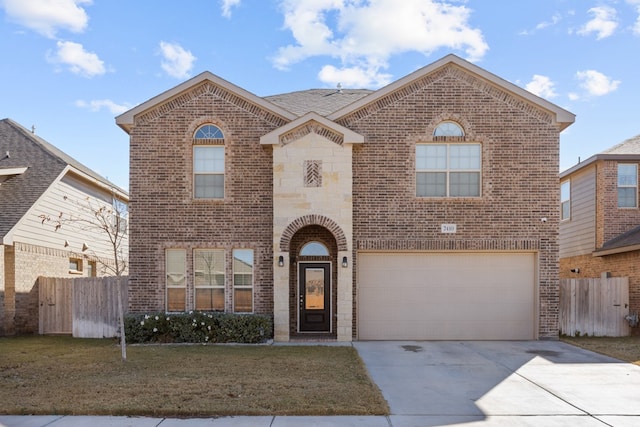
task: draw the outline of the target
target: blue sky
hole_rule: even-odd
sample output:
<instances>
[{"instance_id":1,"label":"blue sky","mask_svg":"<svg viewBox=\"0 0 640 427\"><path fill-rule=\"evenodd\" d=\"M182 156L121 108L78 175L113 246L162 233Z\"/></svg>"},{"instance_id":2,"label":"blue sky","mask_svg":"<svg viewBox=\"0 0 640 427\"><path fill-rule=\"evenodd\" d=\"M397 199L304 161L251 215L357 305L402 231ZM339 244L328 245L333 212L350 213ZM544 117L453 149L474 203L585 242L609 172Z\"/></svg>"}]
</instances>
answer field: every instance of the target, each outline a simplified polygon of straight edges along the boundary
<instances>
[{"instance_id":1,"label":"blue sky","mask_svg":"<svg viewBox=\"0 0 640 427\"><path fill-rule=\"evenodd\" d=\"M575 123L561 134L561 171L640 132L640 0L247 0L0 0L0 82L0 118L8 117L27 127L35 126L37 134L123 188L128 188L128 135L115 125L114 117L201 72L207 70L259 96L316 88L334 88L339 81L345 88L379 88L451 52L578 115Z\"/></svg>"}]
</instances>

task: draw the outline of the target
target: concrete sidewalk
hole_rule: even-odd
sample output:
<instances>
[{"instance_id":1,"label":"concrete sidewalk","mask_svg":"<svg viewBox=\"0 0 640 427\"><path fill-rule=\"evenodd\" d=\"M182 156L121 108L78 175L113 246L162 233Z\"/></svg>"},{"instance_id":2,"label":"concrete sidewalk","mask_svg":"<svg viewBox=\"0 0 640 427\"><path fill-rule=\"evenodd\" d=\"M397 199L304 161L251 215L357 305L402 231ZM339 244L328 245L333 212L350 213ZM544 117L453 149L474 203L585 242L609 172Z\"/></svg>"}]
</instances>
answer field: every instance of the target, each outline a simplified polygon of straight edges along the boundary
<instances>
[{"instance_id":1,"label":"concrete sidewalk","mask_svg":"<svg viewBox=\"0 0 640 427\"><path fill-rule=\"evenodd\" d=\"M403 427L456 426L490 427L515 426L618 426L623 427L640 426L640 367L583 350L560 342L540 341L510 342L471 342L440 341L436 342L357 342L353 344L364 361L374 382L379 386L391 409L391 416L339 416L307 417L285 416L231 417L196 419L63 416L0 416L0 426L13 427L155 427L194 427L199 426L222 427L291 427L296 426Z\"/></svg>"}]
</instances>

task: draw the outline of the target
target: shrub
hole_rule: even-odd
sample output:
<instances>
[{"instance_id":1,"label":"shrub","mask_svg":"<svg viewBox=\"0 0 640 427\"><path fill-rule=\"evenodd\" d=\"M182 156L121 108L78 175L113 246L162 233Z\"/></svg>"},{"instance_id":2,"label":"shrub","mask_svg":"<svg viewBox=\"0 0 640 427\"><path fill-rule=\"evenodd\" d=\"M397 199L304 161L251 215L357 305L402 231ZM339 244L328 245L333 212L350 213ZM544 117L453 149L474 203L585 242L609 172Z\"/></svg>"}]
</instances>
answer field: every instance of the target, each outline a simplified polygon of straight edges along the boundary
<instances>
[{"instance_id":1,"label":"shrub","mask_svg":"<svg viewBox=\"0 0 640 427\"><path fill-rule=\"evenodd\" d=\"M147 314L130 314L125 317L125 335L128 343L168 342L177 343L259 343L267 341L273 337L273 322L271 316L252 314L240 314L209 312L196 312L169 314L163 312Z\"/></svg>"}]
</instances>

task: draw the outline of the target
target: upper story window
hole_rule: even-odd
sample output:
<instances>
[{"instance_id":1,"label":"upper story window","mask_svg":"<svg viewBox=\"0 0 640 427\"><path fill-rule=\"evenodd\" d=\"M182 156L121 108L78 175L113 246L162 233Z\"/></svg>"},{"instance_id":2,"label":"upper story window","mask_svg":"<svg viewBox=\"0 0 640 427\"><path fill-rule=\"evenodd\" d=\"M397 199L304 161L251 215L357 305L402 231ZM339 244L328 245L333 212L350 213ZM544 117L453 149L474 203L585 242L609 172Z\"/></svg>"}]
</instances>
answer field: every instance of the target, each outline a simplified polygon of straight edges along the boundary
<instances>
[{"instance_id":1,"label":"upper story window","mask_svg":"<svg viewBox=\"0 0 640 427\"><path fill-rule=\"evenodd\" d=\"M561 220L566 220L570 218L571 210L571 194L570 181L568 180L561 183Z\"/></svg>"},{"instance_id":2,"label":"upper story window","mask_svg":"<svg viewBox=\"0 0 640 427\"><path fill-rule=\"evenodd\" d=\"M469 143L455 143L451 144L441 143L424 143L416 145L416 196L421 197L479 197L481 181L481 145Z\"/></svg>"},{"instance_id":3,"label":"upper story window","mask_svg":"<svg viewBox=\"0 0 640 427\"><path fill-rule=\"evenodd\" d=\"M207 124L197 129L194 134L193 143L194 198L219 199L224 198L224 179L225 163L224 136L221 130L215 125Z\"/></svg>"},{"instance_id":4,"label":"upper story window","mask_svg":"<svg viewBox=\"0 0 640 427\"><path fill-rule=\"evenodd\" d=\"M433 137L447 137L445 136L454 137L460 137L464 136L464 132L462 128L457 123L450 121L446 121L439 124L435 129L433 133Z\"/></svg>"},{"instance_id":5,"label":"upper story window","mask_svg":"<svg viewBox=\"0 0 640 427\"><path fill-rule=\"evenodd\" d=\"M638 188L638 164L628 164L618 163L617 178L618 207L625 208L634 208L638 206L637 202Z\"/></svg>"}]
</instances>

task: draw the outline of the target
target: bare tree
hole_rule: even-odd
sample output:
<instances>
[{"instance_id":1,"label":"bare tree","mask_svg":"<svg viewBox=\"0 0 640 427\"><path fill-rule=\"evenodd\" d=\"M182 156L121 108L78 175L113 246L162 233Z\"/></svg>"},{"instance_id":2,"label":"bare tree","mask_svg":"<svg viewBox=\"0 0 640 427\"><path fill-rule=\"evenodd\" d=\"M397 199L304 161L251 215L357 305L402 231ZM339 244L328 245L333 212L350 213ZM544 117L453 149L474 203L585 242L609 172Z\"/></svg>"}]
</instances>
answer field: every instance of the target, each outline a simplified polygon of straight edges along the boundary
<instances>
[{"instance_id":1,"label":"bare tree","mask_svg":"<svg viewBox=\"0 0 640 427\"><path fill-rule=\"evenodd\" d=\"M110 205L94 201L88 196L80 200L71 200L65 194L64 199L74 207L69 213L61 212L54 219L50 215L40 214L41 224L52 223L56 232L64 227L69 227L78 232L85 232L104 235L110 252L109 257L97 252L91 247L86 248L88 253L102 268L107 275L122 276L128 271L128 255L126 246L128 231L128 212L126 203L114 196Z\"/></svg>"},{"instance_id":2,"label":"bare tree","mask_svg":"<svg viewBox=\"0 0 640 427\"><path fill-rule=\"evenodd\" d=\"M121 277L128 271L128 247L127 243L128 227L128 213L127 204L112 191L112 198L111 203L97 199L93 199L88 196L83 199L70 200L68 196L64 195L64 200L72 207L69 213L61 212L54 219L49 215L43 214L39 215L43 225L47 223L53 224L55 232L66 226L76 232L82 232L104 236L108 248L106 252L97 252L90 246L86 248L87 253L101 266L105 274ZM126 343L124 327L124 313L120 289L117 290L122 359L126 362ZM108 251L109 255L105 255Z\"/></svg>"}]
</instances>

